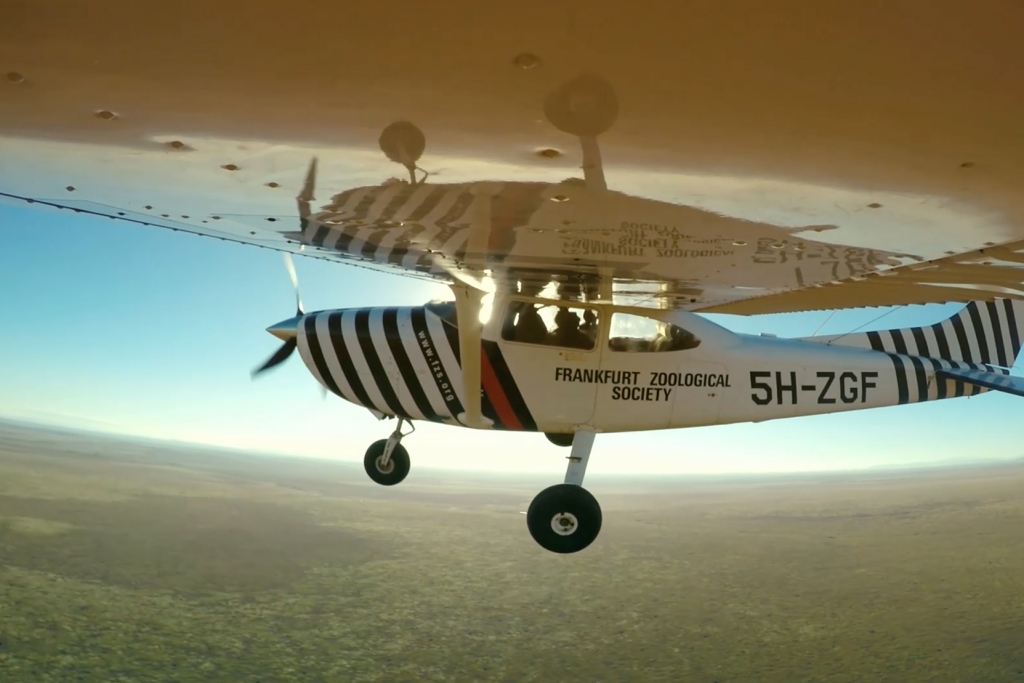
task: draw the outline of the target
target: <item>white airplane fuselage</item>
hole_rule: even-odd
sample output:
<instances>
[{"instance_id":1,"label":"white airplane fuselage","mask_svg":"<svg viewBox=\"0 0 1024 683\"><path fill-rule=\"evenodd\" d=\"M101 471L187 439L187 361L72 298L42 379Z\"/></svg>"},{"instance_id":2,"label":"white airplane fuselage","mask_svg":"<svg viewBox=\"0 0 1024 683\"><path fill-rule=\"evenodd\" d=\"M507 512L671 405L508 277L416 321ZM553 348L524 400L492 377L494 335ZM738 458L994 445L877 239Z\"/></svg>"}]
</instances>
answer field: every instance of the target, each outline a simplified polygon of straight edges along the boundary
<instances>
[{"instance_id":1,"label":"white airplane fuselage","mask_svg":"<svg viewBox=\"0 0 1024 683\"><path fill-rule=\"evenodd\" d=\"M515 297L494 302L494 315L479 329L481 421L467 420L467 389L462 370L458 327L444 320L444 309L426 307L351 309L306 314L298 326L298 348L308 368L329 390L379 415L476 427L568 434L578 431L615 432L667 429L765 420L887 406L982 393L986 389L935 375L940 370L980 370L1005 374L1020 346L1020 304L1001 301L990 309L981 304L979 335L960 345L948 320L949 334L928 327L934 356L913 345L918 338L927 346L921 329L850 335L845 338L783 339L734 333L706 319L687 312L618 307L607 304L578 304L598 313L592 349L512 341L502 331L505 308L541 300ZM684 329L700 341L695 347L676 350L627 351L614 349L609 322L615 312L639 316ZM937 335L942 335L945 358L938 355Z\"/></svg>"}]
</instances>

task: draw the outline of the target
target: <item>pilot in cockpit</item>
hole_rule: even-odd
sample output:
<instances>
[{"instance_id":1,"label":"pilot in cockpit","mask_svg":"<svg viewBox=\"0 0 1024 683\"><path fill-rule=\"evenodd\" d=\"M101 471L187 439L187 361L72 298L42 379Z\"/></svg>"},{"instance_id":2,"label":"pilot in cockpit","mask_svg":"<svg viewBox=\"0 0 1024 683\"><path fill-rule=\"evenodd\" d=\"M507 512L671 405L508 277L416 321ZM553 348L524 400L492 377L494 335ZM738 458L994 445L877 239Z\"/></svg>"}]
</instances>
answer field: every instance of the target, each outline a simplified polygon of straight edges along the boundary
<instances>
[{"instance_id":1,"label":"pilot in cockpit","mask_svg":"<svg viewBox=\"0 0 1024 683\"><path fill-rule=\"evenodd\" d=\"M586 333L580 330L580 320L577 314L564 307L560 307L554 318L556 328L548 337L549 345L581 349L592 349L594 342Z\"/></svg>"},{"instance_id":2,"label":"pilot in cockpit","mask_svg":"<svg viewBox=\"0 0 1024 683\"><path fill-rule=\"evenodd\" d=\"M526 343L541 344L545 343L548 334L547 327L534 304L524 302L520 306L514 329L514 341Z\"/></svg>"},{"instance_id":3,"label":"pilot in cockpit","mask_svg":"<svg viewBox=\"0 0 1024 683\"><path fill-rule=\"evenodd\" d=\"M660 336L654 340L653 346L653 350L658 351L674 351L691 349L699 346L700 342L693 333L677 326L667 323L662 323L659 327Z\"/></svg>"}]
</instances>

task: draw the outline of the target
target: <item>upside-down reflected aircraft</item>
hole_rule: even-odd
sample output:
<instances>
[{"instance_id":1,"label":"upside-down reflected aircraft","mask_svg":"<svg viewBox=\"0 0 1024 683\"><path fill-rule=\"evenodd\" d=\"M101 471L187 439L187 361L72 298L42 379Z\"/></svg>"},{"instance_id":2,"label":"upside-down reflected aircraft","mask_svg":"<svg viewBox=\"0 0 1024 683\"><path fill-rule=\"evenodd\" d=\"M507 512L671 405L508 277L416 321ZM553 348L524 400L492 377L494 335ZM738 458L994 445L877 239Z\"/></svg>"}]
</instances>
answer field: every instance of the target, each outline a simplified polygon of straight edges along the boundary
<instances>
[{"instance_id":1,"label":"upside-down reflected aircraft","mask_svg":"<svg viewBox=\"0 0 1024 683\"><path fill-rule=\"evenodd\" d=\"M137 41L119 32L142 20L127 4L104 0L105 13L78 15L79 31L59 32L60 14L24 5L0 57L9 66L0 103L0 197L282 250L294 284L290 253L448 283L454 300L418 306L304 311L267 328L284 343L253 375L279 365L295 352L325 390L397 423L390 436L369 446L363 464L374 482L397 485L411 469L403 440L416 420L487 430L533 431L570 450L565 480L537 494L527 512L528 531L547 550L568 554L590 546L601 529L601 506L581 484L597 434L745 422L897 405L1001 391L1024 396L1024 379L1009 375L1024 340L1024 238L1022 104L1003 95L1024 68L1024 49L1009 28L1021 12L999 2L964 11L923 4L909 25L896 10L855 5L831 10L706 7L706 17L665 2L646 14L593 5L570 11L562 29L480 17L459 1L392 14L382 7L360 9L361 29L338 44L328 27L353 20L318 5L323 27L299 25L269 4L248 9L246 38L213 31L198 3L185 2L162 25L178 29ZM964 309L935 325L790 339L735 334L700 313L752 314L963 301ZM252 46L290 29L309 36L273 64ZM490 29L506 40L460 48L444 36L478 36ZM337 75L322 60L357 56L366 71ZM402 40L404 26L438 49L423 53ZM325 183L343 189L317 209L314 196ZM292 184L297 190L297 215L275 191ZM621 161L615 184L607 180L604 158ZM45 48L58 37L66 58Z\"/></svg>"}]
</instances>

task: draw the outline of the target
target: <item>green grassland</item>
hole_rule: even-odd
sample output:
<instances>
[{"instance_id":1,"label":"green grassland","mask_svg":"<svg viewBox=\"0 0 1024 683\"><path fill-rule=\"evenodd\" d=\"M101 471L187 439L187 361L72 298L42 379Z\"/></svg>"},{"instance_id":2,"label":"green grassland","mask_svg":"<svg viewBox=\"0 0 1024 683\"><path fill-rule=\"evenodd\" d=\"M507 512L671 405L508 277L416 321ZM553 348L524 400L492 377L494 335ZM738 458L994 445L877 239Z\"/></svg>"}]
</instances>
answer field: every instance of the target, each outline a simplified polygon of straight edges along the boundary
<instances>
[{"instance_id":1,"label":"green grassland","mask_svg":"<svg viewBox=\"0 0 1024 683\"><path fill-rule=\"evenodd\" d=\"M548 555L530 540L522 513L535 491L554 481L539 478L466 476L414 468L407 482L391 490L375 485L353 464L233 454L0 425L0 682L53 681L311 682L316 681L683 681L731 683L739 681L1024 681L1024 465L1011 465L910 472L757 479L588 480L605 512L604 530L594 546L575 556Z\"/></svg>"}]
</instances>

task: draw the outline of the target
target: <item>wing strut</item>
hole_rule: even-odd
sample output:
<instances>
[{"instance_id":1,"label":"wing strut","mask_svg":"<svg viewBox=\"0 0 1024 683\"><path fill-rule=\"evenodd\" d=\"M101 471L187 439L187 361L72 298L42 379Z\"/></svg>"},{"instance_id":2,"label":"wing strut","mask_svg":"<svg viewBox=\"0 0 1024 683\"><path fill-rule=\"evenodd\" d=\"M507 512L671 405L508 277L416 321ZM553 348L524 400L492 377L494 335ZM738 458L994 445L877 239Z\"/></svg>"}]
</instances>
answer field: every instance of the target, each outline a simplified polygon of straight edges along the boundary
<instances>
[{"instance_id":1,"label":"wing strut","mask_svg":"<svg viewBox=\"0 0 1024 683\"><path fill-rule=\"evenodd\" d=\"M465 413L459 420L470 427L483 428L485 424L481 413L481 341L482 325L480 321L481 302L485 294L482 290L457 283L450 286L455 297L457 316L463 383L463 392Z\"/></svg>"}]
</instances>

